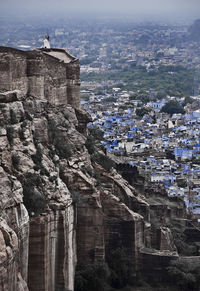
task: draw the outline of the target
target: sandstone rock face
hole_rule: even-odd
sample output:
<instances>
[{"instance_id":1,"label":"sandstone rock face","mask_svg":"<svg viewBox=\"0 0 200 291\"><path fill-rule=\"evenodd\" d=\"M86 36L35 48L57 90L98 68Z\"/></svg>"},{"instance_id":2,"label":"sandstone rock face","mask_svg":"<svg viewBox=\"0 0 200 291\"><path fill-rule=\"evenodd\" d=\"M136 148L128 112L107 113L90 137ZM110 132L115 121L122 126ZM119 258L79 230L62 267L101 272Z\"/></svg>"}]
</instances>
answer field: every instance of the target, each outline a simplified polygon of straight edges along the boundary
<instances>
[{"instance_id":1,"label":"sandstone rock face","mask_svg":"<svg viewBox=\"0 0 200 291\"><path fill-rule=\"evenodd\" d=\"M105 248L106 258L110 254L112 250L123 247L126 251L126 255L128 255L131 262L132 274L134 275L138 269L139 263L139 254L140 250L144 245L144 222L143 217L136 213L130 210L127 206L122 203L114 196L107 195L103 195L103 205L105 216L104 222L105 240Z\"/></svg>"},{"instance_id":2,"label":"sandstone rock face","mask_svg":"<svg viewBox=\"0 0 200 291\"><path fill-rule=\"evenodd\" d=\"M17 237L17 234L10 228L5 220L1 219L0 222L0 286L2 291L12 290L16 290L27 291L28 289L26 282L27 270L28 254L27 247L28 245L26 240L29 236L25 232L25 226L22 230L24 237Z\"/></svg>"},{"instance_id":3,"label":"sandstone rock face","mask_svg":"<svg viewBox=\"0 0 200 291\"><path fill-rule=\"evenodd\" d=\"M75 258L76 251L75 248L74 214L72 205L66 206L62 209L59 209L60 205L58 203L57 208L54 204L55 209L51 210L48 214L36 218L32 218L30 224L30 234L29 257L29 265L28 280L29 290L74 290L74 267L76 263Z\"/></svg>"},{"instance_id":4,"label":"sandstone rock face","mask_svg":"<svg viewBox=\"0 0 200 291\"><path fill-rule=\"evenodd\" d=\"M161 227L159 233L159 237L160 245L159 249L162 251L166 250L177 252L177 249L173 241L172 234L169 228L165 227Z\"/></svg>"},{"instance_id":5,"label":"sandstone rock face","mask_svg":"<svg viewBox=\"0 0 200 291\"><path fill-rule=\"evenodd\" d=\"M168 267L171 261L175 260L179 257L178 256L177 252L163 251L158 251L152 252L152 250L145 249L140 251L140 263L141 263L140 267L140 271L143 272L145 278L150 279L155 278L155 275L158 282L165 282L169 279L166 275L167 271L167 267Z\"/></svg>"},{"instance_id":6,"label":"sandstone rock face","mask_svg":"<svg viewBox=\"0 0 200 291\"><path fill-rule=\"evenodd\" d=\"M2 290L28 290L26 284L28 272L28 258L29 236L29 218L28 213L22 202L22 197L23 191L21 183L15 177L10 175L0 166L1 188L1 202L0 206L1 216L0 220L1 246L1 258L0 262L1 270L1 282ZM20 289L17 287L20 286Z\"/></svg>"},{"instance_id":7,"label":"sandstone rock face","mask_svg":"<svg viewBox=\"0 0 200 291\"><path fill-rule=\"evenodd\" d=\"M74 154L74 158L80 155L77 151L76 147L82 152L87 152L84 148L85 137L76 131L75 127L78 123L75 113L71 106L63 107L63 111L43 101L36 100L32 98L23 98L19 101L10 97L9 101L0 104L1 115L5 113L0 128L2 142L0 146L0 158L1 162L0 173L1 182L0 223L1 252L0 261L0 284L2 290L18 291L33 290L74 290L74 275L76 263L76 237L74 217L74 207L70 193L66 185L60 177L60 159L66 161Z\"/></svg>"},{"instance_id":8,"label":"sandstone rock face","mask_svg":"<svg viewBox=\"0 0 200 291\"><path fill-rule=\"evenodd\" d=\"M145 226L143 216L130 209L127 205L131 207L138 204L145 205L147 210L148 204L140 197L134 196L134 189L119 175L114 171L111 173L106 172L104 169L94 164L94 168L99 174L100 190L96 186L96 180L88 175L74 169L70 174L68 170L62 172L63 179L72 193L77 193L79 200L77 204L77 253L78 263L91 263L95 261L102 260L106 261L110 254L111 250L124 247L132 263L132 274L134 275L138 269L139 263L139 257L140 249L144 247L144 230Z\"/></svg>"}]
</instances>

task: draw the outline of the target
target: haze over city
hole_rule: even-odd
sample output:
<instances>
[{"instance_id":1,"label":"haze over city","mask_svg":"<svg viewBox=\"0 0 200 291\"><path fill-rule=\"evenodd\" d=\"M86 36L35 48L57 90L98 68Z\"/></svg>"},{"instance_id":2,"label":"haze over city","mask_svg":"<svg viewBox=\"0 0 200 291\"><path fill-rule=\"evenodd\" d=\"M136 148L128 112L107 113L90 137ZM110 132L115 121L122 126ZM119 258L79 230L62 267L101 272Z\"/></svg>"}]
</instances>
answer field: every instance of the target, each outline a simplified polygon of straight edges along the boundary
<instances>
[{"instance_id":1,"label":"haze over city","mask_svg":"<svg viewBox=\"0 0 200 291\"><path fill-rule=\"evenodd\" d=\"M18 16L25 14L39 15L44 14L46 15L51 14L61 14L65 15L74 14L81 14L85 15L92 14L106 14L127 15L144 19L181 19L192 19L197 18L200 12L200 2L197 0L150 0L152 1L144 0L139 1L135 0L126 0L122 1L118 0L110 0L108 1L104 0L100 1L94 0L79 0L69 1L61 0L57 1L51 0L46 0L42 1L36 0L31 3L29 1L21 0L18 1L12 0L5 1L1 0L0 5L1 8L0 15L5 16L11 14Z\"/></svg>"}]
</instances>

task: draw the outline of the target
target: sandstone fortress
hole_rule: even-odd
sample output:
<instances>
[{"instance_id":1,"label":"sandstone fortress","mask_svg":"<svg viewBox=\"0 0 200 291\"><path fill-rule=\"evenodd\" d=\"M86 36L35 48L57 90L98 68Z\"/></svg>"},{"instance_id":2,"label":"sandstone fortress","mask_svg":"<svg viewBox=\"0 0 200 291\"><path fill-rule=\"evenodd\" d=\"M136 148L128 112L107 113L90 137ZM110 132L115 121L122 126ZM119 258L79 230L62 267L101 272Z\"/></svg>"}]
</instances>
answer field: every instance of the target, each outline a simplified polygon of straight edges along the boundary
<instances>
[{"instance_id":1,"label":"sandstone fortress","mask_svg":"<svg viewBox=\"0 0 200 291\"><path fill-rule=\"evenodd\" d=\"M22 91L24 95L28 95L38 99L47 100L57 105L60 104L70 104L74 107L79 107L80 101L80 64L78 60L63 49L39 49L31 51L22 51L17 49L5 47L0 47L0 89L6 91L16 90L17 89Z\"/></svg>"}]
</instances>

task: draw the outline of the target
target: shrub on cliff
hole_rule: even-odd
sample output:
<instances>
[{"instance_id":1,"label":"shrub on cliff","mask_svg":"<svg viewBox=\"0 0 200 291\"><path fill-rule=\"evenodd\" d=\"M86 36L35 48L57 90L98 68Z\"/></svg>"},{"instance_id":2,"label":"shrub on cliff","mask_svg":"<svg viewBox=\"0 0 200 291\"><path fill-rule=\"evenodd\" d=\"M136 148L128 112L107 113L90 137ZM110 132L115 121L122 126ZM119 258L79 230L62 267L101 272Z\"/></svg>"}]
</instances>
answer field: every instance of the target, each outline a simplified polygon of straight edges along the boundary
<instances>
[{"instance_id":1,"label":"shrub on cliff","mask_svg":"<svg viewBox=\"0 0 200 291\"><path fill-rule=\"evenodd\" d=\"M10 118L11 124L15 124L18 123L17 115L16 114L14 110L12 109L10 109Z\"/></svg>"},{"instance_id":2,"label":"shrub on cliff","mask_svg":"<svg viewBox=\"0 0 200 291\"><path fill-rule=\"evenodd\" d=\"M197 255L197 246L193 243L190 242L189 244L187 241L187 237L185 233L185 227L181 226L181 225L179 222L175 221L173 221L171 226L170 226L172 233L175 245L176 245L178 252L181 256L193 256Z\"/></svg>"},{"instance_id":3,"label":"shrub on cliff","mask_svg":"<svg viewBox=\"0 0 200 291\"><path fill-rule=\"evenodd\" d=\"M45 197L36 189L25 186L23 189L24 189L24 203L29 213L34 213L34 215L38 215L42 213L45 209L47 204Z\"/></svg>"},{"instance_id":4,"label":"shrub on cliff","mask_svg":"<svg viewBox=\"0 0 200 291\"><path fill-rule=\"evenodd\" d=\"M42 152L42 151L40 147L37 146L36 149L36 154L32 155L32 159L36 165L40 165L42 161L42 155L43 157Z\"/></svg>"},{"instance_id":5,"label":"shrub on cliff","mask_svg":"<svg viewBox=\"0 0 200 291\"><path fill-rule=\"evenodd\" d=\"M88 199L83 195L81 195L81 193L77 191L72 191L70 192L73 203L79 206L85 203Z\"/></svg>"},{"instance_id":6,"label":"shrub on cliff","mask_svg":"<svg viewBox=\"0 0 200 291\"><path fill-rule=\"evenodd\" d=\"M109 274L109 270L107 265L105 263L101 262L96 262L96 263L84 265L78 265L76 269L75 280L75 291L105 291L107 290L107 286L106 282L108 278Z\"/></svg>"},{"instance_id":7,"label":"shrub on cliff","mask_svg":"<svg viewBox=\"0 0 200 291\"><path fill-rule=\"evenodd\" d=\"M122 248L118 248L111 251L107 259L108 264L110 271L110 277L111 287L119 289L124 287L128 284L130 276L130 261L127 255L126 249Z\"/></svg>"},{"instance_id":8,"label":"shrub on cliff","mask_svg":"<svg viewBox=\"0 0 200 291\"><path fill-rule=\"evenodd\" d=\"M18 154L16 153L15 152L12 156L12 162L13 166L17 171L18 169L18 167L20 162L20 158Z\"/></svg>"},{"instance_id":9,"label":"shrub on cliff","mask_svg":"<svg viewBox=\"0 0 200 291\"><path fill-rule=\"evenodd\" d=\"M115 163L107 156L99 152L101 151L98 150L102 149L101 143L100 143L103 139L103 132L97 128L91 128L90 127L89 132L85 145L88 150L88 151L91 156L92 161L93 161L101 165L104 169L108 171L113 167L115 166Z\"/></svg>"},{"instance_id":10,"label":"shrub on cliff","mask_svg":"<svg viewBox=\"0 0 200 291\"><path fill-rule=\"evenodd\" d=\"M12 126L8 126L7 129L7 138L10 144L12 144L14 139L14 128Z\"/></svg>"},{"instance_id":11,"label":"shrub on cliff","mask_svg":"<svg viewBox=\"0 0 200 291\"><path fill-rule=\"evenodd\" d=\"M96 152L96 153L92 155L92 161L93 161L101 165L104 169L108 171L111 170L112 167L115 167L115 164L109 157L98 152Z\"/></svg>"},{"instance_id":12,"label":"shrub on cliff","mask_svg":"<svg viewBox=\"0 0 200 291\"><path fill-rule=\"evenodd\" d=\"M64 142L60 139L56 139L55 144L56 153L62 158L66 158L66 159L71 157L72 155L71 146L68 144L66 143L62 143Z\"/></svg>"},{"instance_id":13,"label":"shrub on cliff","mask_svg":"<svg viewBox=\"0 0 200 291\"><path fill-rule=\"evenodd\" d=\"M66 159L72 156L72 145L71 145L65 142L61 136L59 136L59 127L64 127L65 129L65 130L69 128L69 125L66 120L57 121L53 120L49 120L48 122L48 126L49 136L51 143L54 144L56 152L57 155L62 158L66 158ZM66 117L66 112L65 115Z\"/></svg>"},{"instance_id":14,"label":"shrub on cliff","mask_svg":"<svg viewBox=\"0 0 200 291\"><path fill-rule=\"evenodd\" d=\"M85 145L88 150L89 154L92 154L96 152L96 147L100 147L101 145L100 143L103 139L103 133L100 129L96 128L90 128L89 131Z\"/></svg>"},{"instance_id":15,"label":"shrub on cliff","mask_svg":"<svg viewBox=\"0 0 200 291\"><path fill-rule=\"evenodd\" d=\"M172 286L176 285L181 291L186 291L190 290L197 291L199 290L200 282L200 262L198 258L196 260L188 258L182 258L180 257L177 261L173 261L168 269L169 277L170 275Z\"/></svg>"},{"instance_id":16,"label":"shrub on cliff","mask_svg":"<svg viewBox=\"0 0 200 291\"><path fill-rule=\"evenodd\" d=\"M28 173L24 178L22 182L23 190L23 201L29 213L33 213L36 215L38 215L44 211L47 205L47 201L43 194L38 190L38 188L41 183L41 178L40 176L36 174Z\"/></svg>"}]
</instances>

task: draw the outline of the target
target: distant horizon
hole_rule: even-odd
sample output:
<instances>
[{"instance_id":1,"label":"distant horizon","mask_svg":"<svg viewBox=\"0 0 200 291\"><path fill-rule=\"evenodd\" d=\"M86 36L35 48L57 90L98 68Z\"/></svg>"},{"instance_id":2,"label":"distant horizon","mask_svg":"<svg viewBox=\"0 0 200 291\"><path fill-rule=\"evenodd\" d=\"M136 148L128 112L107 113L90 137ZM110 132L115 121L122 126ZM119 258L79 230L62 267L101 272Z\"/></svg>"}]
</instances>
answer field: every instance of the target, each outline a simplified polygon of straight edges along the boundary
<instances>
[{"instance_id":1,"label":"distant horizon","mask_svg":"<svg viewBox=\"0 0 200 291\"><path fill-rule=\"evenodd\" d=\"M0 0L0 17L4 19L8 18L8 21L12 21L12 18L35 17L50 17L54 18L61 17L70 17L74 18L79 17L83 18L104 17L116 18L118 17L128 19L133 19L136 21L150 21L187 22L200 18L200 0L139 0L103 0L99 1L95 0L74 0L70 2L66 0L59 0L56 2L53 0L34 0L33 4L23 0L8 0L4 2Z\"/></svg>"},{"instance_id":2,"label":"distant horizon","mask_svg":"<svg viewBox=\"0 0 200 291\"><path fill-rule=\"evenodd\" d=\"M60 20L67 20L71 21L78 20L94 20L101 21L102 19L110 21L121 22L125 22L127 21L135 23L146 23L150 22L159 24L160 23L173 24L188 25L194 22L200 18L200 14L199 16L189 15L184 16L172 15L168 16L166 13L165 17L160 15L153 15L155 16L148 15L144 16L144 15L128 13L112 13L110 12L106 13L98 12L100 13L94 12L87 12L83 13L79 12L68 13L64 12L51 12L47 13L41 11L37 13L28 11L26 12L24 11L20 13L15 13L9 10L7 13L3 13L0 10L0 21L5 20L8 24L17 21L22 21L27 18L31 21L33 21L37 19L41 21L41 22L47 20L51 21L51 24Z\"/></svg>"}]
</instances>

